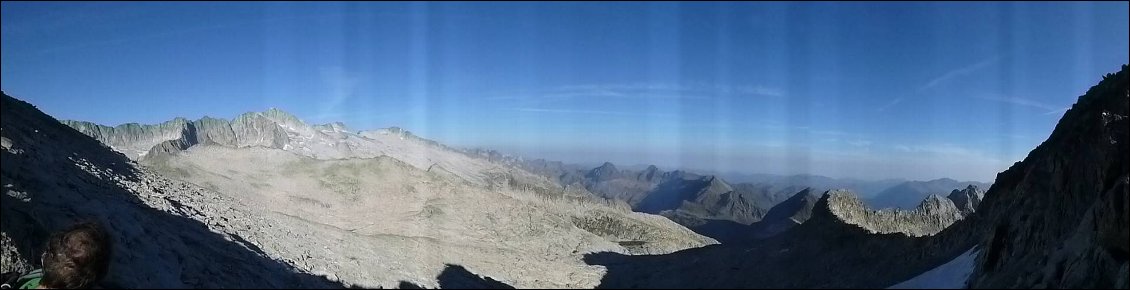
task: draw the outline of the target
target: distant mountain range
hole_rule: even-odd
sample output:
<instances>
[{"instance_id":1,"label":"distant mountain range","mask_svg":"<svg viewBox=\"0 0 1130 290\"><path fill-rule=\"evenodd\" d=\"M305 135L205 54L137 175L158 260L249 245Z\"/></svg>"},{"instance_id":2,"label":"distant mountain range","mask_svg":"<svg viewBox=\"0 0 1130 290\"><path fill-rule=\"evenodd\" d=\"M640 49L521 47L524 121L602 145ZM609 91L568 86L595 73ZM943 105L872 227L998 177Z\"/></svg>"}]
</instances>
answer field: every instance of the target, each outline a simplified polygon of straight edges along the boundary
<instances>
[{"instance_id":1,"label":"distant mountain range","mask_svg":"<svg viewBox=\"0 0 1130 290\"><path fill-rule=\"evenodd\" d=\"M890 207L913 210L931 194L942 195L974 185L979 188L987 188L988 184L976 182L961 182L946 178L930 181L908 181L900 179L890 179L873 181L854 179L840 179L815 175L727 174L742 182L732 183L717 174L701 174L683 170L663 171L654 165L629 167L641 169L624 169L608 162L594 168L585 168L579 165L541 159L529 160L486 149L465 150L467 154L548 177L561 185L582 187L601 197L625 202L635 211L663 215L699 233L716 239L724 243L769 237L807 219L803 214L792 220L781 218L759 224L771 211L776 210L779 216L791 216L797 211L810 206L816 199L805 197L836 189L845 189L875 197L867 201L872 207L883 208ZM793 198L796 203L777 208L780 203Z\"/></svg>"},{"instance_id":2,"label":"distant mountain range","mask_svg":"<svg viewBox=\"0 0 1130 290\"><path fill-rule=\"evenodd\" d=\"M598 197L623 202L635 211L663 215L697 232L725 242L767 236L780 231L781 225L770 227L762 224L751 230L746 228L761 220L774 206L804 191L819 193L834 189L846 189L876 196L868 201L875 207L913 208L930 194L942 194L971 185L987 186L976 182L960 182L950 179L926 181L839 179L815 175L730 174L743 182L731 183L719 175L695 173L683 170L664 171L655 166L630 166L638 169L622 169L608 162L594 168L540 159L527 160L488 150L451 148L434 141L418 137L405 130L395 127L366 131L352 131L342 123L307 124L295 116L272 107L264 112L249 112L230 120L205 117L198 120L179 118L155 125L125 124L112 127L81 121L63 120L65 124L104 143L134 160L160 160L196 145L217 145L231 147L262 147L279 149L318 159L365 158L391 156L420 168L439 167L476 184L489 184L488 166L474 162L463 162L461 158L474 157L502 166L517 168L548 178L562 187L582 188ZM425 155L421 148L436 148Z\"/></svg>"},{"instance_id":3,"label":"distant mountain range","mask_svg":"<svg viewBox=\"0 0 1130 290\"><path fill-rule=\"evenodd\" d=\"M850 191L832 191L821 195L807 221L775 236L734 246L718 245L653 256L632 256L612 254L592 254L585 260L608 268L601 288L826 288L949 287L976 289L1090 288L1127 289L1130 285L1130 168L1126 161L1130 156L1130 71L1125 64L1118 73L1105 75L1100 83L1090 88L1062 117L1047 140L999 175L984 193L975 185L956 190L945 197L932 193L912 211L894 209L872 210Z\"/></svg>"},{"instance_id":4,"label":"distant mountain range","mask_svg":"<svg viewBox=\"0 0 1130 290\"><path fill-rule=\"evenodd\" d=\"M849 178L834 178L825 176L809 174L784 175L772 174L752 174L732 172L723 173L708 171L701 171L707 174L711 174L720 176L730 181L740 183L770 184L778 186L803 186L821 189L847 189L857 193L861 197L868 198L876 195L882 191L898 184L909 181L901 178L894 179L868 180Z\"/></svg>"},{"instance_id":5,"label":"distant mountain range","mask_svg":"<svg viewBox=\"0 0 1130 290\"><path fill-rule=\"evenodd\" d=\"M911 209L915 207L918 203L931 194L943 195L955 190L962 189L970 186L974 186L978 188L987 188L992 184L972 181L959 181L947 178L942 178L929 181L907 181L883 190L873 197L866 200L870 207L880 209L884 208Z\"/></svg>"}]
</instances>

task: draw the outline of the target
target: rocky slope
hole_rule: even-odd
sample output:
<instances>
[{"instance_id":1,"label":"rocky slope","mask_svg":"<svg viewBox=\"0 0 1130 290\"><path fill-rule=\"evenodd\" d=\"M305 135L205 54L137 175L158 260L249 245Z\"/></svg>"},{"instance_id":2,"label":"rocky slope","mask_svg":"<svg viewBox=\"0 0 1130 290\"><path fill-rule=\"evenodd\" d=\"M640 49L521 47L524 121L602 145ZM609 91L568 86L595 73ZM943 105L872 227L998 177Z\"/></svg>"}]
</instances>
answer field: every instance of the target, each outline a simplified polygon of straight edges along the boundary
<instances>
[{"instance_id":1,"label":"rocky slope","mask_svg":"<svg viewBox=\"0 0 1130 290\"><path fill-rule=\"evenodd\" d=\"M772 208L765 214L764 218L755 224L755 238L762 238L771 237L803 223L811 217L813 210L820 198L810 189L804 189L791 197L787 200L778 204Z\"/></svg>"},{"instance_id":2,"label":"rocky slope","mask_svg":"<svg viewBox=\"0 0 1130 290\"><path fill-rule=\"evenodd\" d=\"M470 285L510 285L518 287L592 287L598 284L604 269L582 263L584 253L606 251L628 254L661 253L715 243L664 218L594 201L585 191L565 190L534 175L499 167L479 171L482 184L465 179L440 162L422 168L394 157L319 159L273 146L225 147L222 134L208 135L207 140L160 158L142 158L143 167L97 141L49 117L28 104L3 95L0 139L4 146L0 183L3 187L0 238L4 238L2 270L36 267L38 254L48 234L84 217L102 221L115 239L115 255L106 287L212 288L291 287L318 288L349 286L372 287ZM276 127L298 137L302 130L292 130L298 123L268 112L252 118L273 118ZM375 137L409 140L404 131L372 132ZM268 132L259 136L276 135L261 127L235 129ZM201 140L201 134L183 134L181 138ZM271 143L264 139L247 142Z\"/></svg>"}]
</instances>

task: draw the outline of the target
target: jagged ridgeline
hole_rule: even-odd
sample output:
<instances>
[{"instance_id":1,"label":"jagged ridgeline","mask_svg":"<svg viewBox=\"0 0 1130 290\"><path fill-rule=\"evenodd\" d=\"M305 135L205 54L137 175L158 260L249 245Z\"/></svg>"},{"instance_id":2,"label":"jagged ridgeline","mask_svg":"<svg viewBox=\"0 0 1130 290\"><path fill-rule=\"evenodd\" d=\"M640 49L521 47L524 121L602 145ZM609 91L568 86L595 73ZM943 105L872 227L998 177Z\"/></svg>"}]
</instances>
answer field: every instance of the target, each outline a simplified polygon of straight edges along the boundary
<instances>
[{"instance_id":1,"label":"jagged ridgeline","mask_svg":"<svg viewBox=\"0 0 1130 290\"><path fill-rule=\"evenodd\" d=\"M309 125L278 110L246 114L230 121L207 118L195 121L177 119L158 125L127 125L108 127L76 122L61 123L30 105L4 94L0 128L2 144L0 230L3 240L2 271L38 268L38 257L47 236L81 218L101 221L112 234L115 254L105 288L150 288L269 288L396 287L400 286L451 287L474 285L563 288L590 288L599 284L601 269L583 263L585 253L661 254L716 243L663 217L632 212L628 208L595 197L582 188L563 188L543 177L477 159L396 128L353 132L341 124Z\"/></svg>"}]
</instances>

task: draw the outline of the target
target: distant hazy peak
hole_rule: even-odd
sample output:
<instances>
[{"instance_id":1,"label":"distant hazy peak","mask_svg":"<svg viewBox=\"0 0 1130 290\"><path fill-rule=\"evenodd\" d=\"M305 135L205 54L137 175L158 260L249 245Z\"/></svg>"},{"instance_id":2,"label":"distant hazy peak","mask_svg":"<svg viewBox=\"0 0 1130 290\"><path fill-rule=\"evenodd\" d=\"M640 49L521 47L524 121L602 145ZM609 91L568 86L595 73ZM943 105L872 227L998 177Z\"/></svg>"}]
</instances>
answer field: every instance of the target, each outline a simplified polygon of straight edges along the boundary
<instances>
[{"instance_id":1,"label":"distant hazy peak","mask_svg":"<svg viewBox=\"0 0 1130 290\"><path fill-rule=\"evenodd\" d=\"M707 192L723 193L732 192L733 188L727 183L723 180L713 175L703 177L707 183Z\"/></svg>"},{"instance_id":2,"label":"distant hazy peak","mask_svg":"<svg viewBox=\"0 0 1130 290\"><path fill-rule=\"evenodd\" d=\"M596 181L603 181L608 180L615 179L620 177L620 172L615 166L615 165L609 162L602 163L602 165L591 170L586 176L587 177Z\"/></svg>"},{"instance_id":3,"label":"distant hazy peak","mask_svg":"<svg viewBox=\"0 0 1130 290\"><path fill-rule=\"evenodd\" d=\"M662 172L654 165L649 165L648 167L638 174L637 179L641 181L652 182L656 180L661 177Z\"/></svg>"},{"instance_id":4,"label":"distant hazy peak","mask_svg":"<svg viewBox=\"0 0 1130 290\"><path fill-rule=\"evenodd\" d=\"M936 179L929 181L932 182L939 182L952 183L956 183L960 182L956 180L951 178L938 178L940 179Z\"/></svg>"}]
</instances>

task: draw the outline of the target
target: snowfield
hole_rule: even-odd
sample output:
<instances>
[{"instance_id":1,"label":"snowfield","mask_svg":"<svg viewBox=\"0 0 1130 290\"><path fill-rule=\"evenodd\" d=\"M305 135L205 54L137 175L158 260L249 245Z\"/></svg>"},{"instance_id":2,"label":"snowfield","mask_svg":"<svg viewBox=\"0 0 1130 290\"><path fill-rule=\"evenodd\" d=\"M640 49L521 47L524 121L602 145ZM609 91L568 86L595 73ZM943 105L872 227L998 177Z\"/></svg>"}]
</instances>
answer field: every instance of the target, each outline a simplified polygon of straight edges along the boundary
<instances>
[{"instance_id":1,"label":"snowfield","mask_svg":"<svg viewBox=\"0 0 1130 290\"><path fill-rule=\"evenodd\" d=\"M965 288L965 284L973 270L975 265L975 261L978 252L972 248L961 255L946 263L908 280L890 287L887 289L960 289Z\"/></svg>"}]
</instances>

